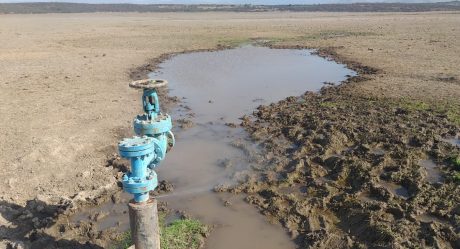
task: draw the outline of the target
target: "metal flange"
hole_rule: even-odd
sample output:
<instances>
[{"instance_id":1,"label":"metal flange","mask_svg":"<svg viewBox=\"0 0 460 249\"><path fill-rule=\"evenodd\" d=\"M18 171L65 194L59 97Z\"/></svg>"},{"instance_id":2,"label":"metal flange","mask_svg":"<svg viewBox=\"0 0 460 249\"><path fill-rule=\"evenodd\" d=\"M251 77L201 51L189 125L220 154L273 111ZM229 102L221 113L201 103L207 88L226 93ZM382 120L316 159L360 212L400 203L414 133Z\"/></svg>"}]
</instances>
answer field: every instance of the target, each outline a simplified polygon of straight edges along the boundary
<instances>
[{"instance_id":1,"label":"metal flange","mask_svg":"<svg viewBox=\"0 0 460 249\"><path fill-rule=\"evenodd\" d=\"M146 177L142 179L138 179L134 177L133 177L131 173L124 175L122 180L123 188L126 192L133 194L148 194L148 192L155 190L155 189L158 185L158 181L156 172L147 168L146 171Z\"/></svg>"},{"instance_id":2,"label":"metal flange","mask_svg":"<svg viewBox=\"0 0 460 249\"><path fill-rule=\"evenodd\" d=\"M136 119L134 119L134 129L136 134L139 135L156 135L161 133L165 133L171 130L172 128L172 124L171 117L167 114L160 114L162 115L158 115L155 119L150 120L146 115L138 115Z\"/></svg>"},{"instance_id":3,"label":"metal flange","mask_svg":"<svg viewBox=\"0 0 460 249\"><path fill-rule=\"evenodd\" d=\"M139 136L135 136L131 138L126 138L121 141L118 145L119 151L120 151L120 155L125 158L129 158L138 157L150 154L154 152L154 138L146 136L138 137Z\"/></svg>"}]
</instances>

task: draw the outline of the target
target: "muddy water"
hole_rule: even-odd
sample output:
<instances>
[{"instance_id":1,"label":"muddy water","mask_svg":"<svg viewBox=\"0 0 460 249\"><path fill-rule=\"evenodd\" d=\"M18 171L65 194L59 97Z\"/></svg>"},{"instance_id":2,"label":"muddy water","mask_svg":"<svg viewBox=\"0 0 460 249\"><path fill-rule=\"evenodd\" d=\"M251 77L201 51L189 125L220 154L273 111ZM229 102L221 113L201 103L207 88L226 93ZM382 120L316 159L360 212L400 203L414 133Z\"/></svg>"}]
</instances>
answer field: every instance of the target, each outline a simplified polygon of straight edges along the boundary
<instances>
[{"instance_id":1,"label":"muddy water","mask_svg":"<svg viewBox=\"0 0 460 249\"><path fill-rule=\"evenodd\" d=\"M455 146L456 146L460 147L460 135L457 135L456 137L444 139L444 141L445 141Z\"/></svg>"},{"instance_id":2,"label":"muddy water","mask_svg":"<svg viewBox=\"0 0 460 249\"><path fill-rule=\"evenodd\" d=\"M310 54L309 50L277 50L259 47L247 46L241 48L216 52L208 52L185 54L177 56L161 64L162 69L151 76L169 79L170 94L187 98L186 102L196 114L196 119L201 123L220 121L221 117L228 122L234 122L244 114L249 114L259 105L272 103L290 96L297 96L306 91L317 91L323 86L325 82L338 83L347 76L355 73L334 62Z\"/></svg>"},{"instance_id":3,"label":"muddy water","mask_svg":"<svg viewBox=\"0 0 460 249\"><path fill-rule=\"evenodd\" d=\"M403 199L406 199L410 197L408 190L404 187L402 186L391 182L381 181L379 184L385 188L389 191L395 196L397 196Z\"/></svg>"},{"instance_id":4,"label":"muddy water","mask_svg":"<svg viewBox=\"0 0 460 249\"><path fill-rule=\"evenodd\" d=\"M429 214L424 213L417 216L416 215L416 219L420 221L421 222L427 223L431 223L436 222L442 224L446 224L449 222L447 221Z\"/></svg>"},{"instance_id":5,"label":"muddy water","mask_svg":"<svg viewBox=\"0 0 460 249\"><path fill-rule=\"evenodd\" d=\"M425 159L427 160L422 160L419 162L420 166L421 166L425 169L427 174L426 179L429 183L438 183L442 182L443 179L440 168L439 167L432 159Z\"/></svg>"},{"instance_id":6,"label":"muddy water","mask_svg":"<svg viewBox=\"0 0 460 249\"><path fill-rule=\"evenodd\" d=\"M245 132L239 127L230 128L229 123L240 123L239 118L246 114L250 114L257 106L281 100L289 96L297 96L307 91L317 91L327 82L338 84L354 73L343 66L313 55L307 50L276 50L260 47L246 46L240 48L216 52L203 52L179 55L166 61L160 65L160 70L151 74L151 78L166 78L169 82L170 96L177 96L182 99L182 105L171 113L176 121L180 119L190 120L196 125L187 129L176 129L177 144L157 171L160 179L166 179L176 185L173 194L158 197L167 202L171 208L183 210L209 224L217 224L216 228L207 242L207 247L215 249L240 248L238 249L255 248L275 249L296 247L280 226L271 224L260 214L239 197L210 191L218 184L232 184L245 178L251 167L258 163L251 153L257 147L249 143ZM174 126L178 127L179 121Z\"/></svg>"},{"instance_id":7,"label":"muddy water","mask_svg":"<svg viewBox=\"0 0 460 249\"><path fill-rule=\"evenodd\" d=\"M92 222L97 225L96 230L101 231L111 228L116 230L122 232L129 230L129 226L128 209L127 204L132 197L126 193L120 193L120 200L115 203L109 202L102 205L84 209L80 212L70 217L70 221L77 224L81 222Z\"/></svg>"}]
</instances>

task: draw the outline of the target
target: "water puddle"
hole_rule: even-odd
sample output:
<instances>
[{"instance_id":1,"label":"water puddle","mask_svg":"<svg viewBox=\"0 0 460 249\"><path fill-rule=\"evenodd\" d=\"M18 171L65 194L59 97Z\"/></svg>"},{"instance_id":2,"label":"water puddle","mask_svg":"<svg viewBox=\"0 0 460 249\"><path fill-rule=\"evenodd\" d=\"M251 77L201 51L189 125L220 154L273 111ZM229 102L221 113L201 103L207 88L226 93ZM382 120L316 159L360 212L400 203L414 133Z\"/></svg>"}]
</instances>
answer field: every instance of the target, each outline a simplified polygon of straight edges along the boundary
<instances>
[{"instance_id":1,"label":"water puddle","mask_svg":"<svg viewBox=\"0 0 460 249\"><path fill-rule=\"evenodd\" d=\"M442 224L447 224L448 222L448 221L437 217L426 213L424 213L417 216L416 217L417 220L424 223L432 223L436 222Z\"/></svg>"},{"instance_id":2,"label":"water puddle","mask_svg":"<svg viewBox=\"0 0 460 249\"><path fill-rule=\"evenodd\" d=\"M369 152L372 154L378 156L384 156L386 154L386 150L382 148L374 148Z\"/></svg>"},{"instance_id":3,"label":"water puddle","mask_svg":"<svg viewBox=\"0 0 460 249\"><path fill-rule=\"evenodd\" d=\"M151 78L166 78L169 82L170 95L182 98L182 105L188 108L180 108L172 113L173 117L189 117L195 125L191 128L177 131L177 144L158 171L160 179L166 179L174 183L176 193L193 192L187 195L174 195L162 197L172 208L183 210L209 224L220 224L207 242L207 247L215 249L239 248L243 249L256 247L269 249L294 248L294 244L280 226L271 224L254 208L242 201L240 197L219 193L214 193L210 190L217 184L232 184L244 178L253 160L248 147L250 143L244 143L248 136L243 129L230 124L238 124L242 115L251 114L260 104L267 104L281 100L289 96L298 96L307 91L317 91L324 86L323 82L339 83L355 73L341 65L313 55L310 50L278 50L261 47L246 46L240 48L215 52L203 52L178 55L162 63L159 71L151 74ZM195 115L186 115L189 108ZM242 140L239 145L235 147L235 140Z\"/></svg>"},{"instance_id":4,"label":"water puddle","mask_svg":"<svg viewBox=\"0 0 460 249\"><path fill-rule=\"evenodd\" d=\"M324 82L340 83L348 75L355 75L355 73L344 66L311 54L310 50L271 49L263 47L246 46L240 48L215 52L202 52L178 55L160 65L160 71L153 73L152 77L169 79L170 95L188 98L184 101L197 114L196 118L200 123L215 122L222 119L228 122L236 122L244 114L250 114L258 106L262 104L269 104L283 99L289 96L298 96L307 91L317 91L324 86Z\"/></svg>"},{"instance_id":5,"label":"water puddle","mask_svg":"<svg viewBox=\"0 0 460 249\"><path fill-rule=\"evenodd\" d=\"M163 78L169 81L170 95L179 97L182 101L179 107L170 113L175 122L176 145L157 171L160 180L166 179L174 184L174 192L156 197L163 201L167 201L169 208L184 211L208 224L217 225L207 242L207 248L218 249L246 249L263 248L268 249L295 248L295 245L281 226L272 224L253 207L243 201L243 197L224 193L216 193L211 190L218 184L234 184L248 177L257 163L257 158L253 152L258 147L250 142L245 131L237 125L244 114L251 114L260 104L267 104L281 100L289 96L298 96L307 91L317 91L324 86L323 82L339 83L355 73L344 66L311 54L311 50L271 49L262 47L246 46L240 48L215 52L202 52L177 55L159 65L160 70L151 74L151 78ZM96 213L112 212L119 215L101 217L101 227L117 226L121 229L128 229L126 205L123 201L121 204L111 204L105 209L90 210L77 217L73 217L74 221L89 219ZM180 129L177 120L189 124L185 129Z\"/></svg>"},{"instance_id":6,"label":"water puddle","mask_svg":"<svg viewBox=\"0 0 460 249\"><path fill-rule=\"evenodd\" d=\"M381 181L379 184L385 188L389 191L395 196L397 196L403 199L406 199L410 197L408 190L404 187L402 186L391 182Z\"/></svg>"},{"instance_id":7,"label":"water puddle","mask_svg":"<svg viewBox=\"0 0 460 249\"><path fill-rule=\"evenodd\" d=\"M425 160L421 160L419 163L419 165L425 169L427 174L426 179L429 183L439 183L443 181L443 179L442 174L438 165L431 159L427 159Z\"/></svg>"},{"instance_id":8,"label":"water puddle","mask_svg":"<svg viewBox=\"0 0 460 249\"><path fill-rule=\"evenodd\" d=\"M308 188L306 186L300 185L295 185L291 186L281 187L277 189L278 192L284 195L288 195L291 194L299 198L302 198L307 195Z\"/></svg>"},{"instance_id":9,"label":"water puddle","mask_svg":"<svg viewBox=\"0 0 460 249\"><path fill-rule=\"evenodd\" d=\"M97 231L102 231L110 228L114 228L118 231L127 231L129 228L128 210L127 203L132 197L126 193L122 193L120 196L120 200L115 203L109 202L102 205L89 208L85 209L71 217L70 216L70 221L74 223L87 222L94 222L97 226Z\"/></svg>"},{"instance_id":10,"label":"water puddle","mask_svg":"<svg viewBox=\"0 0 460 249\"><path fill-rule=\"evenodd\" d=\"M449 143L455 146L456 146L460 147L460 135L458 135L458 136L450 138L443 139L444 141Z\"/></svg>"},{"instance_id":11,"label":"water puddle","mask_svg":"<svg viewBox=\"0 0 460 249\"><path fill-rule=\"evenodd\" d=\"M370 193L366 192L361 192L363 193L358 194L357 199L363 202L372 202L377 201L377 199L372 197L371 197Z\"/></svg>"}]
</instances>

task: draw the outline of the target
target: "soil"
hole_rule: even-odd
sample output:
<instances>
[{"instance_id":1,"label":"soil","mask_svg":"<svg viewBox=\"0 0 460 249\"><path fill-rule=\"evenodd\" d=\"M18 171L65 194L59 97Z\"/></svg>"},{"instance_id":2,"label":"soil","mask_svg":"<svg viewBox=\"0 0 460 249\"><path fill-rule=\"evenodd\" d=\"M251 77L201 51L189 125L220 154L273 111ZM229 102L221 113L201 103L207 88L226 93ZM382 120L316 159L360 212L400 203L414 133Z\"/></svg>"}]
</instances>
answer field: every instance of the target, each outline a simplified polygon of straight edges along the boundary
<instances>
[{"instance_id":1,"label":"soil","mask_svg":"<svg viewBox=\"0 0 460 249\"><path fill-rule=\"evenodd\" d=\"M266 167L260 176L228 191L236 193L244 192L248 195L246 199L271 219L282 223L302 248L460 248L459 228L460 188L454 177L455 170L450 158L460 154L460 148L445 141L444 137L452 137L460 132L460 127L449 121L446 116L432 111L407 109L400 101L360 97L349 93L355 81L365 80L364 74L339 87L326 87L318 94L308 92L299 97L291 97L272 105L259 107L253 120L247 120L241 124L251 133L253 139L262 144L265 150ZM427 171L418 163L429 156L439 165L444 178L443 183L430 183L427 179ZM431 219L419 219L419 215L428 215Z\"/></svg>"},{"instance_id":2,"label":"soil","mask_svg":"<svg viewBox=\"0 0 460 249\"><path fill-rule=\"evenodd\" d=\"M458 26L460 15L450 12L422 13L352 13L165 13L0 15L0 66L2 73L0 80L0 177L0 249L8 246L21 249L25 244L46 241L61 248L103 248L105 236L94 235L90 229L83 229L82 237L63 235L45 230L83 205L96 205L109 200L119 190L116 183L123 165L107 163L116 151L115 145L120 138L131 135L130 121L140 108L138 93L127 88L132 69L162 55L187 50L216 49L252 39L277 41L272 46L323 48L337 59L346 62L356 61L379 71L361 74L362 78L339 87L326 88L320 95L309 93L259 108L254 120L246 118L243 124L256 140L262 141L267 151L267 166L260 182L249 182L233 190L248 192L247 200L260 208L262 213L283 224L301 246L323 247L335 245L366 247L458 247L458 186L453 182L451 165L445 159L451 154L459 153L458 148L443 139L460 132L447 114L407 104L407 99L433 103L442 102L454 107L460 104ZM417 162L430 156L436 161L444 175L442 184L429 184ZM376 147L387 152L380 156L370 152ZM407 196L397 194L401 187L407 190Z\"/></svg>"}]
</instances>

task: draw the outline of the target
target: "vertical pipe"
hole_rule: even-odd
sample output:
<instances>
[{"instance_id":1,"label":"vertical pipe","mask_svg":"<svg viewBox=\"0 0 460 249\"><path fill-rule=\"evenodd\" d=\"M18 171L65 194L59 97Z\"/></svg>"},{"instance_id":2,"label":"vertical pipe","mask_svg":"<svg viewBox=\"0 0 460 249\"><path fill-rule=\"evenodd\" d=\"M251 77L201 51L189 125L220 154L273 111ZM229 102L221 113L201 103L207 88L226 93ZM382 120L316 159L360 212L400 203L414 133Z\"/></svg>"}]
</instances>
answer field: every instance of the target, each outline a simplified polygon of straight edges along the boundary
<instances>
[{"instance_id":1,"label":"vertical pipe","mask_svg":"<svg viewBox=\"0 0 460 249\"><path fill-rule=\"evenodd\" d=\"M135 249L160 249L160 233L158 220L157 199L152 198L147 201L140 203L132 202L132 201L128 204L130 221L131 233L132 239L134 243Z\"/></svg>"},{"instance_id":2,"label":"vertical pipe","mask_svg":"<svg viewBox=\"0 0 460 249\"><path fill-rule=\"evenodd\" d=\"M146 168L143 164L143 161L141 157L135 157L131 158L131 177L136 178L143 179L145 178Z\"/></svg>"},{"instance_id":3,"label":"vertical pipe","mask_svg":"<svg viewBox=\"0 0 460 249\"><path fill-rule=\"evenodd\" d=\"M145 180L146 176L146 171L147 167L144 163L144 158L142 157L133 157L131 160L131 177L135 180ZM142 193L135 193L134 196L134 200L137 202L144 202L148 200L149 196L149 192L144 192Z\"/></svg>"},{"instance_id":4,"label":"vertical pipe","mask_svg":"<svg viewBox=\"0 0 460 249\"><path fill-rule=\"evenodd\" d=\"M134 194L134 201L138 203L145 202L147 201L149 197L149 193L147 192L143 193L138 193Z\"/></svg>"}]
</instances>

